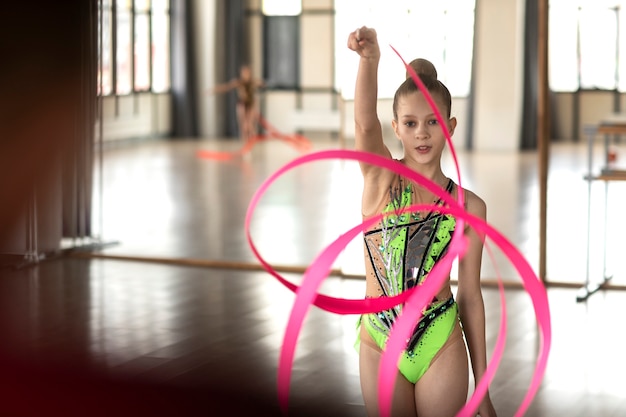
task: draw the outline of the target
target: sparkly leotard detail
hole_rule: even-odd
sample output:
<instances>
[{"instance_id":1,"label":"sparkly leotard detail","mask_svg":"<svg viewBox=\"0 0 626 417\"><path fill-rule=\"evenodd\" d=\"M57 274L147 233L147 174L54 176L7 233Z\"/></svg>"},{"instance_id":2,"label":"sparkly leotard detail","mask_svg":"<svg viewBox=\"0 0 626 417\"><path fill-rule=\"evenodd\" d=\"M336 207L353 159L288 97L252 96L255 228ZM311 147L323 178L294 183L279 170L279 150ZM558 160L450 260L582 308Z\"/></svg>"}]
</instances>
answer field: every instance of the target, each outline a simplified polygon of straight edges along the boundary
<instances>
[{"instance_id":1,"label":"sparkly leotard detail","mask_svg":"<svg viewBox=\"0 0 626 417\"><path fill-rule=\"evenodd\" d=\"M422 215L416 212L401 212L416 202L412 184L398 178L395 187L390 187L389 200L382 212L387 214L376 227L364 233L364 237L368 276L374 276L380 290L380 296L393 296L423 283L437 261L444 256L449 245L456 225L454 217L440 212L434 209ZM458 320L457 306L452 296L443 291L444 297L435 297L424 313L422 319L416 324L400 363L399 370L414 384L428 368L429 364L447 340ZM369 334L379 347L383 349L393 325L401 313L403 306L399 305L389 310L363 316L364 324ZM455 185L450 179L445 190L450 194ZM441 199L434 204L441 205Z\"/></svg>"}]
</instances>

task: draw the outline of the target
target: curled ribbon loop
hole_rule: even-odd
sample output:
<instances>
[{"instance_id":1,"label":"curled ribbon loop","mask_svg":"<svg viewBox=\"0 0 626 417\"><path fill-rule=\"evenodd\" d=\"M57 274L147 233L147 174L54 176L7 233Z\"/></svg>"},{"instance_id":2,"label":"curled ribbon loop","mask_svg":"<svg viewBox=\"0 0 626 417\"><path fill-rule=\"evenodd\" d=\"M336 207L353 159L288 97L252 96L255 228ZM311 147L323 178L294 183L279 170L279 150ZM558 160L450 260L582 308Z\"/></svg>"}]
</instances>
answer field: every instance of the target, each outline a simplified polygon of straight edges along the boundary
<instances>
[{"instance_id":1,"label":"curled ribbon loop","mask_svg":"<svg viewBox=\"0 0 626 417\"><path fill-rule=\"evenodd\" d=\"M447 253L433 268L424 284L392 297L370 298L355 300L330 297L317 292L322 282L329 274L334 262L351 240L382 219L384 214L377 215L348 230L323 250L306 270L300 286L295 285L284 278L265 261L256 247L250 235L250 226L255 208L263 195L273 182L288 171L304 164L327 159L343 159L363 162L385 168L421 185L440 198L445 206L423 205L413 205L401 211L413 211L429 209L454 216L457 220L456 230L463 231L465 221L477 232L494 242L507 257L518 272L533 303L536 318L540 329L541 345L532 380L525 396L517 411L516 416L523 415L537 392L546 369L551 343L551 325L549 305L545 288L526 260L511 242L485 221L465 211L460 176L458 180L459 197L458 201L433 182L396 161L369 153L349 150L327 150L308 154L292 160L269 177L259 188L251 200L245 219L245 230L247 241L255 256L267 271L281 283L296 294L294 304L287 326L281 350L278 369L278 389L280 406L286 415L291 373L298 336L308 309L313 305L338 314L367 314L389 309L404 302L403 313L394 325L381 360L379 376L379 397L381 416L389 416L396 373L396 363L403 349L405 341L424 308L443 284L454 259L462 257L468 247L464 235L455 231ZM503 353L506 334L506 312L503 286L500 280L500 288L502 317L499 334L493 354L483 378L477 386L473 395L457 416L473 416L492 381ZM440 122L452 151L458 173L458 163L446 125L427 91L411 67L404 64L428 100Z\"/></svg>"},{"instance_id":2,"label":"curled ribbon loop","mask_svg":"<svg viewBox=\"0 0 626 417\"><path fill-rule=\"evenodd\" d=\"M419 296L410 305L426 304L438 289L440 283L433 271L423 286L414 288L393 297L373 298L355 300L331 297L316 292L322 282L329 274L335 260L352 239L382 218L382 214L371 218L345 232L321 252L305 272L301 285L297 286L284 278L265 261L256 247L250 234L250 226L254 211L262 196L272 183L286 172L303 164L326 159L343 159L361 161L392 170L426 187L450 206L436 208L443 213L448 213L465 220L476 230L495 242L517 270L533 302L535 313L541 332L541 346L531 385L517 415L522 415L530 404L541 382L547 363L551 342L550 312L545 288L523 256L509 240L485 221L466 212L452 197L434 183L395 161L365 152L346 150L327 150L308 154L293 160L277 171L264 182L253 197L246 214L245 227L247 241L256 257L268 272L297 295L286 330L279 363L279 397L282 408L286 411L291 369L297 338L302 322L311 304L328 311L340 314L365 314L385 310L404 302L414 295ZM395 373L395 367L387 367L393 370L392 378L382 375L383 382L381 396L390 400ZM500 332L494 356L502 350L504 332ZM423 210L431 205L415 205L404 209L408 211ZM391 337L383 357L389 359L393 344ZM405 312L394 327L394 340L399 334L398 327L402 322ZM489 379L487 373L480 383L488 385L495 373L494 369ZM448 254L453 260L459 249L451 246ZM480 402L480 398L473 397L466 407ZM459 415L470 415L468 410L463 409ZM385 392L385 387L391 388Z\"/></svg>"}]
</instances>

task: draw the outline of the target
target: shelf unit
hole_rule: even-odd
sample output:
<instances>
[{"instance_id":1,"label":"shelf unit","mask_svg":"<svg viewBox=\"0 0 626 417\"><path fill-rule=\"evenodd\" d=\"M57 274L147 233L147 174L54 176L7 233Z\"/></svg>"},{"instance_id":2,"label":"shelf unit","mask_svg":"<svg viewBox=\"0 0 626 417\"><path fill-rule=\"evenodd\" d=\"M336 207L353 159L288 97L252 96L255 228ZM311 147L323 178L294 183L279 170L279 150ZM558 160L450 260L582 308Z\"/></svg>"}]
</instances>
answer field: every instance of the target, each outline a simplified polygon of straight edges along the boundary
<instances>
[{"instance_id":1,"label":"shelf unit","mask_svg":"<svg viewBox=\"0 0 626 417\"><path fill-rule=\"evenodd\" d=\"M587 173L584 178L588 184L587 227L587 254L586 277L585 284L579 291L576 298L578 302L585 301L594 293L601 289L612 279L612 275L607 275L606 262L607 214L608 192L609 183L615 181L626 181L626 170L611 168L611 164L610 149L612 142L616 136L626 134L626 121L623 117L611 120L604 121L597 125L586 126L584 130L588 141L588 168ZM590 244L591 232L591 219L592 183L595 181L603 181L605 186L604 201L603 242L603 275L601 280L592 280L590 275L591 242ZM604 142L604 166L599 173L594 174L593 164L594 158L593 152L595 142L597 138L602 138Z\"/></svg>"}]
</instances>

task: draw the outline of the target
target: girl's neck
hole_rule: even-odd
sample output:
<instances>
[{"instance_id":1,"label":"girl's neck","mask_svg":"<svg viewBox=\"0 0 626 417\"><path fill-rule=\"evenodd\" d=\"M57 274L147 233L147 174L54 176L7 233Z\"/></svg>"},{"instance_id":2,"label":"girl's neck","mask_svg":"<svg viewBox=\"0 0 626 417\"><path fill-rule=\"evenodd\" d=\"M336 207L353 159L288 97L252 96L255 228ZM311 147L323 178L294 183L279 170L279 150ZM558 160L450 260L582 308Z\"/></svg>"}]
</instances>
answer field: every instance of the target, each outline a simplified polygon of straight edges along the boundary
<instances>
[{"instance_id":1,"label":"girl's neck","mask_svg":"<svg viewBox=\"0 0 626 417\"><path fill-rule=\"evenodd\" d=\"M441 186L445 186L448 180L447 176L443 172L440 165L433 166L427 165L417 165L419 166L408 165L405 159L402 159L401 162L413 170L432 181Z\"/></svg>"}]
</instances>

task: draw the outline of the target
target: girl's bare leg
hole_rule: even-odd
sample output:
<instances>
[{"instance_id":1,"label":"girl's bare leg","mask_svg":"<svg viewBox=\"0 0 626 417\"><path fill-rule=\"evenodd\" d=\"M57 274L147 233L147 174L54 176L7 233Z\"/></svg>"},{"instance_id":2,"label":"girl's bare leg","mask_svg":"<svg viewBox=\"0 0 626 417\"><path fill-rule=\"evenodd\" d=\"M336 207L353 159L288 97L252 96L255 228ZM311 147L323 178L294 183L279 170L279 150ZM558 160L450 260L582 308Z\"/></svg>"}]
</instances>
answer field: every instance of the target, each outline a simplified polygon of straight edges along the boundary
<instances>
[{"instance_id":1,"label":"girl's bare leg","mask_svg":"<svg viewBox=\"0 0 626 417\"><path fill-rule=\"evenodd\" d=\"M256 135L257 134L256 123L257 120L256 111L255 107L250 107L252 108L247 109L245 115L245 120L247 131L248 139Z\"/></svg>"},{"instance_id":2,"label":"girl's bare leg","mask_svg":"<svg viewBox=\"0 0 626 417\"><path fill-rule=\"evenodd\" d=\"M240 139L242 143L246 143L249 137L246 120L246 110L244 104L238 103L236 108L237 114L239 134Z\"/></svg>"},{"instance_id":3,"label":"girl's bare leg","mask_svg":"<svg viewBox=\"0 0 626 417\"><path fill-rule=\"evenodd\" d=\"M253 136L254 136L254 111L252 110L248 110L245 115L244 118L245 118L244 122L246 127L246 138L249 139Z\"/></svg>"},{"instance_id":4,"label":"girl's bare leg","mask_svg":"<svg viewBox=\"0 0 626 417\"><path fill-rule=\"evenodd\" d=\"M361 342L359 362L361 387L367 414L370 417L379 416L378 385L378 375L380 359L382 354L380 351L369 345ZM417 417L416 413L414 391L414 385L398 372L394 389L394 395L391 415L395 417Z\"/></svg>"},{"instance_id":5,"label":"girl's bare leg","mask_svg":"<svg viewBox=\"0 0 626 417\"><path fill-rule=\"evenodd\" d=\"M469 374L467 353L465 343L462 337L456 339L454 343L443 350L424 375L417 382L415 386L415 402L418 417L454 417L467 401Z\"/></svg>"}]
</instances>

